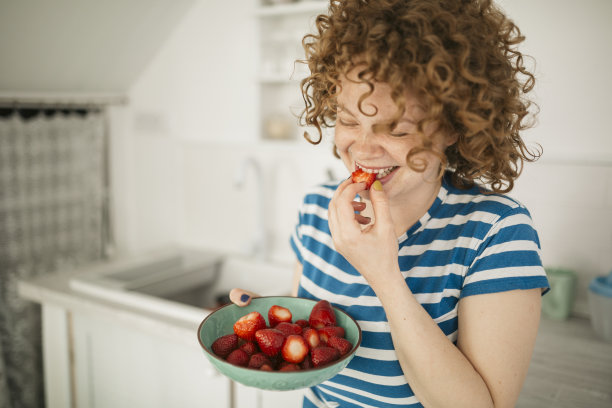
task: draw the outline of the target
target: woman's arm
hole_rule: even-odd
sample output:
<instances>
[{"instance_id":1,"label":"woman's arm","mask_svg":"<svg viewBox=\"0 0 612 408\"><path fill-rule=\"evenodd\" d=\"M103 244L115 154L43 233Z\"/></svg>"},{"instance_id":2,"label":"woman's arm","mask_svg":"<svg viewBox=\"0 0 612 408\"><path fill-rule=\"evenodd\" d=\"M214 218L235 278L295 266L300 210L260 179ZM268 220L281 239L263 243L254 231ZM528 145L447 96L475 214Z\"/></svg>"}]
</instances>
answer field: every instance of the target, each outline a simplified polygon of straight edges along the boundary
<instances>
[{"instance_id":1,"label":"woman's arm","mask_svg":"<svg viewBox=\"0 0 612 408\"><path fill-rule=\"evenodd\" d=\"M453 344L416 299L406 284L397 262L397 240L386 197L383 191L369 191L375 215L375 224L363 229L354 218L354 211L350 203L360 187L343 182L336 192L329 205L329 222L335 247L366 279L380 300L386 313L395 349L404 374L415 394L424 405L430 407L512 407L518 397L530 360L539 321L540 289L520 290L503 293L470 296L459 301L459 330L457 347Z\"/></svg>"},{"instance_id":2,"label":"woman's arm","mask_svg":"<svg viewBox=\"0 0 612 408\"><path fill-rule=\"evenodd\" d=\"M293 277L292 284L291 296L297 297L299 284L302 274L303 265L298 261L295 266L294 271Z\"/></svg>"}]
</instances>

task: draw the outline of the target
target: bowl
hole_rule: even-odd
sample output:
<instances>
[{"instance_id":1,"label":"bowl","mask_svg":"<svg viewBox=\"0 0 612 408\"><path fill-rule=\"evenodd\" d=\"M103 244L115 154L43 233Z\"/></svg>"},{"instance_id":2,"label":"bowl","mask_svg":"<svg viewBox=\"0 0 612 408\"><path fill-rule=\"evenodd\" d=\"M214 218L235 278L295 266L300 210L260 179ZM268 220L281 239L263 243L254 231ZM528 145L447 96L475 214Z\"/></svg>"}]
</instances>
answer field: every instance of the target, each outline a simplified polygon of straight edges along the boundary
<instances>
[{"instance_id":1,"label":"bowl","mask_svg":"<svg viewBox=\"0 0 612 408\"><path fill-rule=\"evenodd\" d=\"M258 311L267 320L267 312L272 305L279 305L289 309L292 313L294 323L298 319L308 319L310 312L316 301L311 299L285 296L271 296L265 297L253 298L248 306L242 307L232 304L224 306L210 313L201 323L198 329L198 338L206 356L216 369L229 378L245 385L267 390L285 391L311 387L329 379L345 368L353 357L361 342L362 335L360 327L354 319L340 309L333 307L338 325L345 329L345 338L353 344L351 351L332 363L321 367L297 371L282 372L276 371L263 371L256 369L237 366L227 362L212 352L211 346L214 341L221 336L233 333L233 325L241 317L253 311Z\"/></svg>"}]
</instances>

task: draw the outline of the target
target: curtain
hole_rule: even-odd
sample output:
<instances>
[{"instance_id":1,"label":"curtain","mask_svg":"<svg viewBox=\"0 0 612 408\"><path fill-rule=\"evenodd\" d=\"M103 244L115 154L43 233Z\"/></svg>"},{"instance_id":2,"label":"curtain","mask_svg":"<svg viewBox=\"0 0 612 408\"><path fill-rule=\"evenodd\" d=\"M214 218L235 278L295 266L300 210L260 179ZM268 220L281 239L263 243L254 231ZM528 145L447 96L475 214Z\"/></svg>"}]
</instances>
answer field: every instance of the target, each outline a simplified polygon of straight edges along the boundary
<instances>
[{"instance_id":1,"label":"curtain","mask_svg":"<svg viewBox=\"0 0 612 408\"><path fill-rule=\"evenodd\" d=\"M44 404L40 305L19 298L17 291L17 281L56 271L69 269L104 257L109 228L107 197L106 123L104 111L67 111L49 110L36 112L14 109L7 114L7 110L0 110L0 408L42 408Z\"/></svg>"}]
</instances>

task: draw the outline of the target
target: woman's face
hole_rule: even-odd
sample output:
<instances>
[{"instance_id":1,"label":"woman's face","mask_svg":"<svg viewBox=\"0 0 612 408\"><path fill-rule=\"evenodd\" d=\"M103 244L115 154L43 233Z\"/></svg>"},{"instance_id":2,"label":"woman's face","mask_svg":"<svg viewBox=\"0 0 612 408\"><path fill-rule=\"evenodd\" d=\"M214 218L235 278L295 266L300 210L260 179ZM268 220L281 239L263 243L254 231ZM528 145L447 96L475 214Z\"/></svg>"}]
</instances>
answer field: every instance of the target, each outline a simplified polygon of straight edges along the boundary
<instances>
[{"instance_id":1,"label":"woman's face","mask_svg":"<svg viewBox=\"0 0 612 408\"><path fill-rule=\"evenodd\" d=\"M393 130L381 125L389 124L397 112L397 108L391 97L391 88L385 83L374 83L374 93L362 102L363 113L359 110L358 103L360 97L369 90L367 84L356 83L354 74L349 73L348 78L342 78L340 91L337 98L338 108L335 132L335 143L338 153L350 173L360 167L366 171L378 173L377 178L382 182L385 191L392 202L410 198L417 199L421 190L439 186L439 175L440 160L435 154L424 152L415 156L419 161L424 160L427 164L425 171L421 173L411 169L408 165L406 159L410 149L421 146L421 140L416 131L418 120L423 117L424 112L417 99L411 95L406 94L406 109L397 126ZM433 146L436 151L442 152L451 142L450 138L438 137ZM425 129L426 134L431 134L434 129Z\"/></svg>"}]
</instances>

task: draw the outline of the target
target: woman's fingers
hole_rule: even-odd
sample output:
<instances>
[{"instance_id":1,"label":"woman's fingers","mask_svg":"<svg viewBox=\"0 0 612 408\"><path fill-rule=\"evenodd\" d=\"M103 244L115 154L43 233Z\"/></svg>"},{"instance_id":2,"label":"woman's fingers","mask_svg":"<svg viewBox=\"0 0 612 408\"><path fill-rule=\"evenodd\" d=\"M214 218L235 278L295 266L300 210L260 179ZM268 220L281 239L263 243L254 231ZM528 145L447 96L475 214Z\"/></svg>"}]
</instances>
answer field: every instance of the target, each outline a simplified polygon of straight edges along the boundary
<instances>
[{"instance_id":1,"label":"woman's fingers","mask_svg":"<svg viewBox=\"0 0 612 408\"><path fill-rule=\"evenodd\" d=\"M239 288L234 288L230 291L229 296L230 300L235 304L241 307L247 306L250 302L252 298L260 296L249 291Z\"/></svg>"}]
</instances>

